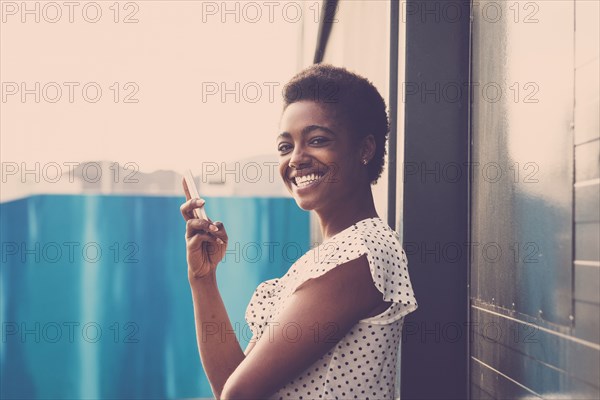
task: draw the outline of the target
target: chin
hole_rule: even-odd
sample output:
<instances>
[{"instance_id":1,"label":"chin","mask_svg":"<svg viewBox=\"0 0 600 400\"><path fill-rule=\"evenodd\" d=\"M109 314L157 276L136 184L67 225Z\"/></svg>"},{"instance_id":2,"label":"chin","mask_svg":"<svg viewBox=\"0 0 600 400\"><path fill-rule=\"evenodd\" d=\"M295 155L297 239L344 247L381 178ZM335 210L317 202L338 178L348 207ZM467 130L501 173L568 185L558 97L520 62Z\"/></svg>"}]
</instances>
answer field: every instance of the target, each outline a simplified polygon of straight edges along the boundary
<instances>
[{"instance_id":1,"label":"chin","mask_svg":"<svg viewBox=\"0 0 600 400\"><path fill-rule=\"evenodd\" d=\"M308 211L314 210L316 203L317 202L313 199L309 199L304 197L301 197L296 194L290 190L289 191L289 192L292 197L295 201L299 208L303 210Z\"/></svg>"},{"instance_id":2,"label":"chin","mask_svg":"<svg viewBox=\"0 0 600 400\"><path fill-rule=\"evenodd\" d=\"M298 207L305 211L311 211L315 210L316 206L313 202L296 199L296 204L297 202Z\"/></svg>"}]
</instances>

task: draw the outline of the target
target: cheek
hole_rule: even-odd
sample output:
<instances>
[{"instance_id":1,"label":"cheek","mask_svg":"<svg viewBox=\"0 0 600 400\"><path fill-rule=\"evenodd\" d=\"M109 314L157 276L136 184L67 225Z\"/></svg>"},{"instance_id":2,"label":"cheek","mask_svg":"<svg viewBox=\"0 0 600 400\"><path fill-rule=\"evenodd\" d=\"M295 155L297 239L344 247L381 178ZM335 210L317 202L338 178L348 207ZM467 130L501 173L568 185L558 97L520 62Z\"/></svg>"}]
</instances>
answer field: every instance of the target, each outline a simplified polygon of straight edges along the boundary
<instances>
[{"instance_id":1,"label":"cheek","mask_svg":"<svg viewBox=\"0 0 600 400\"><path fill-rule=\"evenodd\" d=\"M355 163L349 162L345 161L337 165L336 174L336 181L340 183L341 186L352 185L357 182L357 177L361 176L361 169L362 165L359 165Z\"/></svg>"},{"instance_id":2,"label":"cheek","mask_svg":"<svg viewBox=\"0 0 600 400\"><path fill-rule=\"evenodd\" d=\"M278 168L281 179L285 182L286 180L285 176L286 178L287 165L288 165L287 161L280 160Z\"/></svg>"}]
</instances>

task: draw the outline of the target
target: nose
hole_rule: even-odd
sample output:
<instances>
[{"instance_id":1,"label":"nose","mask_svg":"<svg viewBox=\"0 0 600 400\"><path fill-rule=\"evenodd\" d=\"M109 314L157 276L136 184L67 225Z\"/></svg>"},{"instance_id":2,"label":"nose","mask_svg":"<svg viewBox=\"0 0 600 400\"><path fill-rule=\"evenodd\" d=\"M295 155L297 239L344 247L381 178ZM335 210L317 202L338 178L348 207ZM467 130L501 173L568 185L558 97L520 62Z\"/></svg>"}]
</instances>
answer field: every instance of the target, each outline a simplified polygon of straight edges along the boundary
<instances>
[{"instance_id":1,"label":"nose","mask_svg":"<svg viewBox=\"0 0 600 400\"><path fill-rule=\"evenodd\" d=\"M302 145L297 145L294 149L291 154L289 161L289 166L297 170L303 168L310 167L312 163L310 158Z\"/></svg>"}]
</instances>

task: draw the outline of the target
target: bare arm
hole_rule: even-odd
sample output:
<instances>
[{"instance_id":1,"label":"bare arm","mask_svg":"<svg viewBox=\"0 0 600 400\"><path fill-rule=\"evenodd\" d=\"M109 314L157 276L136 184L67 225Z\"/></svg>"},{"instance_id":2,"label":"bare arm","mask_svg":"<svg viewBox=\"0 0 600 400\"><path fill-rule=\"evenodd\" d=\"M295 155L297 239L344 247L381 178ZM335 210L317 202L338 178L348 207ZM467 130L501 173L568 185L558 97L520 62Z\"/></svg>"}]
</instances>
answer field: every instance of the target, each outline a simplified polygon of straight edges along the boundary
<instances>
[{"instance_id":1,"label":"bare arm","mask_svg":"<svg viewBox=\"0 0 600 400\"><path fill-rule=\"evenodd\" d=\"M219 400L222 391L227 380L233 372L245 358L244 354L233 330L232 325L217 287L216 276L211 273L211 275L195 281L191 280L190 284L193 300L197 342L201 360L204 370L210 382L215 397Z\"/></svg>"},{"instance_id":2,"label":"bare arm","mask_svg":"<svg viewBox=\"0 0 600 400\"><path fill-rule=\"evenodd\" d=\"M216 276L216 267L225 254L228 238L225 228L222 223L196 218L193 210L203 206L204 200L191 198L184 180L183 184L187 200L181 207L181 212L186 222L186 243L188 270L188 279L192 293L197 342L202 364L216 399L220 398L226 381L243 360L245 356L236 337L217 285Z\"/></svg>"},{"instance_id":3,"label":"bare arm","mask_svg":"<svg viewBox=\"0 0 600 400\"><path fill-rule=\"evenodd\" d=\"M248 356L249 354L252 350L256 344L256 341L252 340L255 338L252 338L246 348L244 352L245 356Z\"/></svg>"}]
</instances>

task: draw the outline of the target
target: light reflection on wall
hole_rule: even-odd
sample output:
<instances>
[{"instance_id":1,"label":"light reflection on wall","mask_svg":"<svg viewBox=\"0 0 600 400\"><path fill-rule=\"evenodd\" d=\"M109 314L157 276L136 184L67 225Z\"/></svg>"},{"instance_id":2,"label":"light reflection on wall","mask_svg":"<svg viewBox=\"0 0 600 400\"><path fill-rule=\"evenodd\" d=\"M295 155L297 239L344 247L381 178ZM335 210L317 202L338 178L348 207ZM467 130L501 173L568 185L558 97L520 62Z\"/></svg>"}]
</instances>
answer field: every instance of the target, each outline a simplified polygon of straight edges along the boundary
<instances>
[{"instance_id":1,"label":"light reflection on wall","mask_svg":"<svg viewBox=\"0 0 600 400\"><path fill-rule=\"evenodd\" d=\"M573 76L574 67L572 57L566 56L574 53L571 35L554 35L551 42L547 40L548 32L566 19L572 19L574 15L565 14L565 1L537 3L537 8L527 10L522 7L519 14L508 10L506 17L518 18L519 23L507 23L506 42L506 78L504 82L497 82L502 89L502 101L506 108L507 131L512 132L507 138L510 161L502 167L507 179L514 179L517 188L525 194L543 199L560 207L569 206L571 199L560 186L550 184L559 175L563 175L571 168L573 132L572 94L574 89ZM493 101L496 97L490 88L490 97L486 101ZM558 130L561 134L552 134Z\"/></svg>"}]
</instances>

